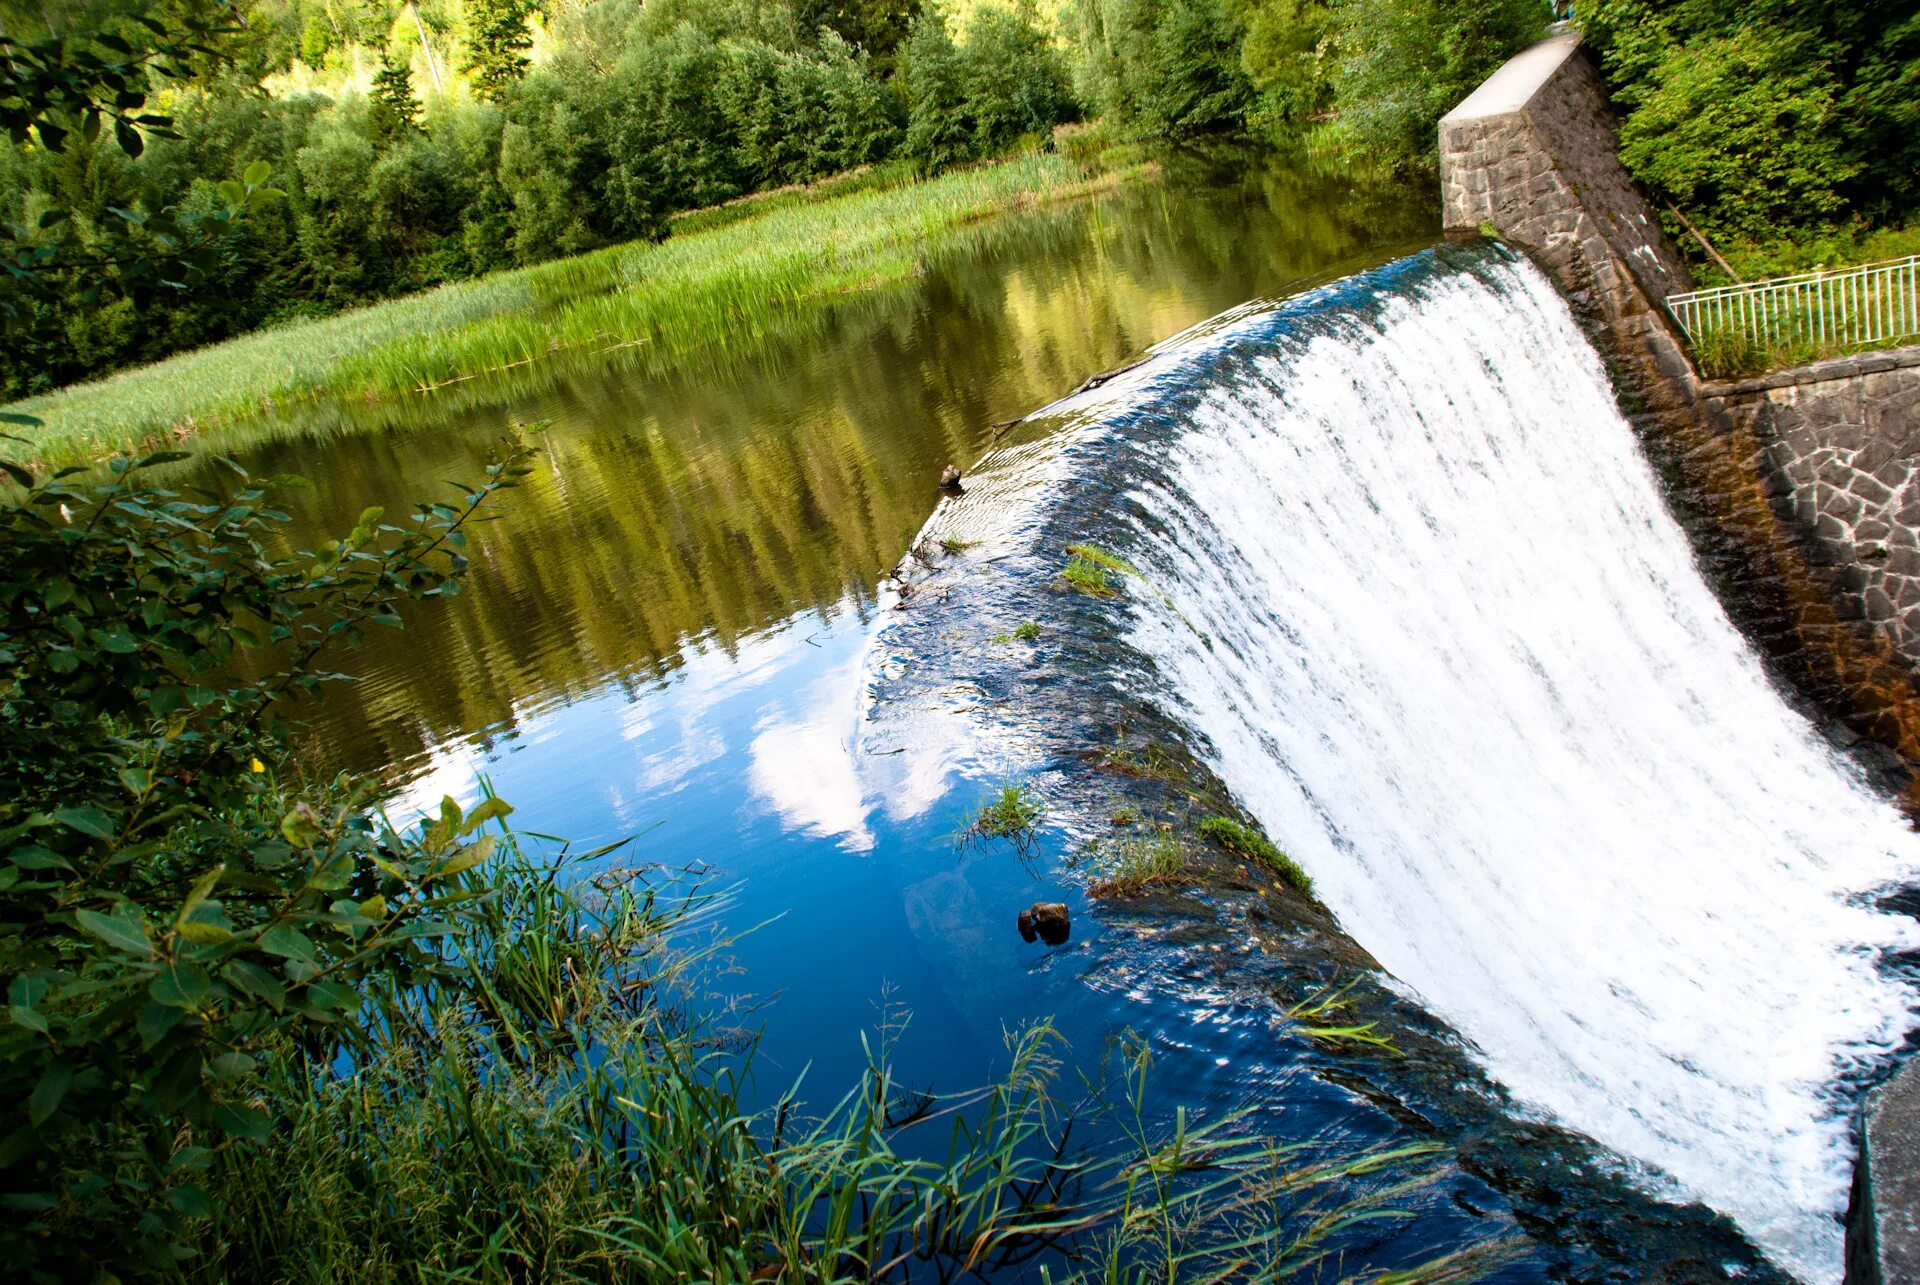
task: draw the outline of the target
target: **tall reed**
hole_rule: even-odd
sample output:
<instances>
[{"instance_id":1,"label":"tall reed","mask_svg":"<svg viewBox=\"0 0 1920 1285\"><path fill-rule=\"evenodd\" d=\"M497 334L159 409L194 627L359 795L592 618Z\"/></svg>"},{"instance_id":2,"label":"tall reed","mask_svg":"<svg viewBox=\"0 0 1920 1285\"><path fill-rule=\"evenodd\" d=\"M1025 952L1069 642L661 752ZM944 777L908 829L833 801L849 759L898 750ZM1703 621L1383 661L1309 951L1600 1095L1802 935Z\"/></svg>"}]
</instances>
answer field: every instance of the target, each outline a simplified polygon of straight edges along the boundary
<instances>
[{"instance_id":1,"label":"tall reed","mask_svg":"<svg viewBox=\"0 0 1920 1285\"><path fill-rule=\"evenodd\" d=\"M754 1042L704 1016L708 965L723 946L708 921L723 902L682 877L624 869L581 880L557 861L533 860L511 836L484 879L488 907L450 948L468 965L459 979L421 991L368 995L366 1018L381 1036L377 1053L347 1068L329 1048L281 1049L259 1076L258 1091L283 1122L266 1144L223 1147L202 1160L211 1207L199 1253L182 1274L204 1280L943 1281L1039 1262L1048 1280L1299 1279L1318 1275L1358 1229L1387 1217L1432 1176L1430 1144L1333 1160L1260 1138L1236 1112L1209 1121L1154 1109L1144 1044L1126 1042L1108 1073L1082 1078L1070 1093L1062 1038L1044 1022L1007 1035L1007 1072L988 1086L947 1098L903 1090L893 1065L894 1021L867 1042L867 1070L840 1096L817 1108L795 1087L756 1107ZM1498 1261L1503 1245L1463 1249L1469 1265ZM1389 1279L1348 1262L1347 1279Z\"/></svg>"},{"instance_id":2,"label":"tall reed","mask_svg":"<svg viewBox=\"0 0 1920 1285\"><path fill-rule=\"evenodd\" d=\"M999 212L1088 195L1142 175L1141 163L1108 170L1098 152L1034 153L913 183L885 173L831 181L820 192L784 192L686 222L692 230L659 243L634 243L445 287L323 319L293 323L14 404L6 410L43 421L23 432L42 462L63 464L320 399L379 399L421 393L565 356L581 358L647 345L662 359L751 349L813 306L911 279L939 246Z\"/></svg>"}]
</instances>

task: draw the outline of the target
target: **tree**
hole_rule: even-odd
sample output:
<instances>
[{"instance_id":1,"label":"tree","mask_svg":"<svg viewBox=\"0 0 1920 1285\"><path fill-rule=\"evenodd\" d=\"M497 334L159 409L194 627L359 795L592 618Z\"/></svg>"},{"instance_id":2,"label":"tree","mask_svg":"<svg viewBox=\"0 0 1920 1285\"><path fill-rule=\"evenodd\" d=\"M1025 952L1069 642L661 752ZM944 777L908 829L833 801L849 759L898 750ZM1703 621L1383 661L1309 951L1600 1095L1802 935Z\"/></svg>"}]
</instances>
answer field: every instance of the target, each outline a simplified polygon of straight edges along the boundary
<instances>
[{"instance_id":1,"label":"tree","mask_svg":"<svg viewBox=\"0 0 1920 1285\"><path fill-rule=\"evenodd\" d=\"M1334 135L1351 151L1403 170L1429 169L1436 164L1434 140L1438 120L1510 56L1543 34L1547 12L1539 0L1341 0L1334 6L1335 96L1339 118Z\"/></svg>"},{"instance_id":2,"label":"tree","mask_svg":"<svg viewBox=\"0 0 1920 1285\"><path fill-rule=\"evenodd\" d=\"M925 171L932 171L971 157L974 126L967 108L962 58L938 10L928 10L917 21L903 50L902 71L909 117L902 150Z\"/></svg>"},{"instance_id":3,"label":"tree","mask_svg":"<svg viewBox=\"0 0 1920 1285\"><path fill-rule=\"evenodd\" d=\"M1807 56L1806 41L1766 27L1752 27L1733 36L1673 50L1654 71L1651 87L1621 129L1621 161L1645 184L1694 212L1710 233L1763 236L1784 225L1818 223L1846 210L1845 188L1864 168L1848 147L1837 106L1841 90L1829 65Z\"/></svg>"},{"instance_id":4,"label":"tree","mask_svg":"<svg viewBox=\"0 0 1920 1285\"><path fill-rule=\"evenodd\" d=\"M528 25L529 6L525 0L468 0L466 11L468 30L468 70L474 75L476 93L489 101L502 102L511 87L525 75L529 62L525 55L532 43Z\"/></svg>"},{"instance_id":5,"label":"tree","mask_svg":"<svg viewBox=\"0 0 1920 1285\"><path fill-rule=\"evenodd\" d=\"M373 79L370 125L377 140L385 146L418 129L418 103L413 94L410 69L406 62L390 53L383 60L382 66Z\"/></svg>"},{"instance_id":6,"label":"tree","mask_svg":"<svg viewBox=\"0 0 1920 1285\"><path fill-rule=\"evenodd\" d=\"M924 7L920 0L802 0L795 20L810 36L823 28L833 31L849 43L864 50L885 68L890 69L897 50L907 38Z\"/></svg>"}]
</instances>

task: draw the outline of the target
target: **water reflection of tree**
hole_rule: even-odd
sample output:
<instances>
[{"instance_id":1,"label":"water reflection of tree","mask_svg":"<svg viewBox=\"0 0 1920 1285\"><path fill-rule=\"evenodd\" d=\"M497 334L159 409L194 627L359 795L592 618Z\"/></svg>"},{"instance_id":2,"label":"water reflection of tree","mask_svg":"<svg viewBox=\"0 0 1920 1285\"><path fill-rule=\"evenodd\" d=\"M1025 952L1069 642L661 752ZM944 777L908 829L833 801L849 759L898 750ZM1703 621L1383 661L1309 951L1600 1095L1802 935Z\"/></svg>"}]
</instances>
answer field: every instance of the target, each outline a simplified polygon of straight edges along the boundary
<instances>
[{"instance_id":1,"label":"water reflection of tree","mask_svg":"<svg viewBox=\"0 0 1920 1285\"><path fill-rule=\"evenodd\" d=\"M454 396L340 413L319 435L285 436L244 452L256 468L305 473L321 483L297 516L306 531L344 530L367 502L400 502L443 479L466 477L512 418L545 420L542 463L505 520L475 534L473 574L464 597L423 627L370 639L353 666L367 681L333 693L315 725L324 760L365 770L411 757L433 741L509 724L532 708L618 682L638 687L658 677L690 636L710 633L721 648L800 609L862 600L926 519L943 462L971 463L986 445L987 424L1028 411L1153 342L1239 301L1383 256L1432 230L1418 195L1370 190L1298 170L1248 165L1246 157L1199 154L1169 159L1167 181L1093 202L991 221L948 244L911 284L797 312L751 350L709 354L668 374L650 371L645 346L613 352L590 370L536 364L506 386L458 388Z\"/></svg>"}]
</instances>

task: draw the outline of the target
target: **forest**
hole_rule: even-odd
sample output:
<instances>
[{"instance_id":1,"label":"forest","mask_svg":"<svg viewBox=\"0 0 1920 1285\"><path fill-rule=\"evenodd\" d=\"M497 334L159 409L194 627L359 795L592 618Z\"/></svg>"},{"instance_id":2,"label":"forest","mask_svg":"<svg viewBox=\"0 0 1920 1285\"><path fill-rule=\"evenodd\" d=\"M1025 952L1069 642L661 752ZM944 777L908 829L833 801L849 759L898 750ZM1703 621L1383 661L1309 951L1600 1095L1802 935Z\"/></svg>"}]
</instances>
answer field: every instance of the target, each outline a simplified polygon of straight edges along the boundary
<instances>
[{"instance_id":1,"label":"forest","mask_svg":"<svg viewBox=\"0 0 1920 1285\"><path fill-rule=\"evenodd\" d=\"M4 286L11 338L0 364L0 393L16 398L261 327L628 240L665 236L671 214L872 164L928 173L1045 140L1058 123L1095 114L1124 136L1181 141L1225 133L1295 141L1344 119L1373 163L1421 167L1432 120L1502 58L1539 32L1545 12L1535 0L1429 5L1414 14L1399 0L1254 4L1241 0L1066 0L1053 6L977 4L952 13L916 4L828 4L755 0L557 0L537 9L518 0L275 0L245 6L243 29L208 17L212 55L189 52L153 80L170 123L33 141L0 153L0 196L14 260L118 261L126 244L153 240L156 215L186 223L207 252L162 283L115 271ZM230 220L221 187L264 163L277 199ZM112 9L61 34L10 21L12 42L114 40ZM1418 96L1403 94L1407 60L1420 66Z\"/></svg>"},{"instance_id":2,"label":"forest","mask_svg":"<svg viewBox=\"0 0 1920 1285\"><path fill-rule=\"evenodd\" d=\"M169 121L0 151L0 195L10 259L116 260L115 245L163 236L151 219L180 218L206 243L192 270L152 282L113 269L53 288L0 284L10 340L0 364L0 394L21 397L250 330L619 242L664 237L671 214L875 164L923 174L1041 142L1059 122L1096 116L1125 137L1179 142L1233 134L1411 172L1430 172L1433 122L1503 58L1543 30L1548 8L1537 0L1054 0L1049 4L829 4L814 0L422 0L265 0L240 7L238 23L206 10L207 51L148 63ZM1624 156L1633 173L1746 263L1843 257L1878 229L1901 227L1915 193L1920 13L1915 6L1600 0L1580 15L1625 115ZM34 6L6 23L10 48L113 39L123 6L78 5L55 32ZM228 220L220 188L263 162L284 199ZM168 0L193 15L200 0Z\"/></svg>"}]
</instances>

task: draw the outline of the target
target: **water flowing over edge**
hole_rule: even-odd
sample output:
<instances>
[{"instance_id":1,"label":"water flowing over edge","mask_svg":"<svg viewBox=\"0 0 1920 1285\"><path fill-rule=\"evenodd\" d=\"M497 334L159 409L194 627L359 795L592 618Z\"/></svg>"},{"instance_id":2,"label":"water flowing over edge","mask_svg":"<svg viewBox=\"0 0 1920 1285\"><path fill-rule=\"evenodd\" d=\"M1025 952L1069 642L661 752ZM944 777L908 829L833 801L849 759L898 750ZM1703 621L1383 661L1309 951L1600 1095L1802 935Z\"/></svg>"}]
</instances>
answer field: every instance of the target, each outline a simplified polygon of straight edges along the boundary
<instances>
[{"instance_id":1,"label":"water flowing over edge","mask_svg":"<svg viewBox=\"0 0 1920 1285\"><path fill-rule=\"evenodd\" d=\"M1858 1088L1913 1024L1914 996L1882 958L1920 944L1913 923L1872 909L1869 894L1920 874L1920 840L1782 698L1701 577L1594 354L1546 278L1505 250L1433 251L1276 307L1240 309L1160 346L1150 362L1053 409L1071 431L995 453L996 486L942 507L927 532L966 530L1030 605L1055 576L1059 543L1084 536L1115 546L1144 573L1121 604L1063 604L1082 621L1111 617L1099 675L1070 676L1172 722L1271 835L1305 865L1346 930L1421 1002L1450 1023L1524 1110L1594 1137L1630 1162L1649 1189L1723 1210L1780 1264L1807 1280L1838 1280L1849 1165L1848 1110ZM1036 722L983 704L959 711L967 744L939 760L1032 757ZM925 754L866 761L900 790L936 778ZM883 628L868 669L883 700L900 661ZM904 577L904 593L946 592L937 573Z\"/></svg>"}]
</instances>

